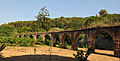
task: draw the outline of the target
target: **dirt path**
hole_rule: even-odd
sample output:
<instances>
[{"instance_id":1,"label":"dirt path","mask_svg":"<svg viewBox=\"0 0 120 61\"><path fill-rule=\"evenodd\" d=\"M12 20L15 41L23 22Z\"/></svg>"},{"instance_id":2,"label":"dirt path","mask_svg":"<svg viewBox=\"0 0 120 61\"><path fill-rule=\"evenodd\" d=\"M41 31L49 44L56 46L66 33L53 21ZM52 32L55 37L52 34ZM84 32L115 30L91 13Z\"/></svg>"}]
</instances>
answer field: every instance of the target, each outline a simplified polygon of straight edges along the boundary
<instances>
[{"instance_id":1,"label":"dirt path","mask_svg":"<svg viewBox=\"0 0 120 61\"><path fill-rule=\"evenodd\" d=\"M58 48L54 47L52 47L52 49L48 46L44 46L36 47L36 52L34 57L34 47L8 47L10 46L7 47L1 52L3 57L5 58L0 58L0 61L50 61L50 50L51 52L51 61L76 61L78 60L74 58L73 54L77 52L76 51L65 49ZM114 57L113 56L113 51L101 50L96 50L97 53L95 54L91 54L88 59L88 60L93 61L120 61L120 58ZM79 49L82 50L86 51L88 49L82 48Z\"/></svg>"}]
</instances>

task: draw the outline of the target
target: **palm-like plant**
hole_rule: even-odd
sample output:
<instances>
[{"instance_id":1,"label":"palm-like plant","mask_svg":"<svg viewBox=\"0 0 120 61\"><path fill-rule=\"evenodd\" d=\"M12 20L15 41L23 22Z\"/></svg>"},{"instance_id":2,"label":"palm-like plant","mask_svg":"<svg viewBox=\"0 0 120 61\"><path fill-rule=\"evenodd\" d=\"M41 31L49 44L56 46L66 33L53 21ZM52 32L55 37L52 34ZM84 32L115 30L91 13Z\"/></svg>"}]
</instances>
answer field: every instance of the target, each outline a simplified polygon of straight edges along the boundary
<instances>
[{"instance_id":1,"label":"palm-like plant","mask_svg":"<svg viewBox=\"0 0 120 61\"><path fill-rule=\"evenodd\" d=\"M89 50L85 53L84 54L83 50L79 50L78 49L77 54L73 54L74 57L75 55L75 59L76 58L80 61L87 61L88 56L93 52L90 52Z\"/></svg>"}]
</instances>

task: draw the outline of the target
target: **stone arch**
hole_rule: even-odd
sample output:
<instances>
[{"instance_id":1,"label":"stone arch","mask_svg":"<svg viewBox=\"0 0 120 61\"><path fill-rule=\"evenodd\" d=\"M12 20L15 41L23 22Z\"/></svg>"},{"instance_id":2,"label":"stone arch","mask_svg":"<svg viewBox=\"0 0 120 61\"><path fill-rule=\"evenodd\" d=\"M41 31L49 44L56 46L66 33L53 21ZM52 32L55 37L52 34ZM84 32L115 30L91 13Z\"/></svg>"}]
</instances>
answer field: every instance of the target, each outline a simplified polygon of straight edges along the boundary
<instances>
[{"instance_id":1,"label":"stone arch","mask_svg":"<svg viewBox=\"0 0 120 61\"><path fill-rule=\"evenodd\" d=\"M76 50L77 50L78 44L77 38L78 38L81 33L84 33L81 31L73 31L75 32L71 32L71 40L72 42L71 49Z\"/></svg>"},{"instance_id":2,"label":"stone arch","mask_svg":"<svg viewBox=\"0 0 120 61\"><path fill-rule=\"evenodd\" d=\"M67 35L65 36L69 36L71 39L72 35L72 32L68 32L66 33Z\"/></svg>"},{"instance_id":3,"label":"stone arch","mask_svg":"<svg viewBox=\"0 0 120 61\"><path fill-rule=\"evenodd\" d=\"M87 38L84 32L79 32L76 34L76 38L78 47L82 48L85 47L86 49L87 45L87 42L88 44Z\"/></svg>"},{"instance_id":4,"label":"stone arch","mask_svg":"<svg viewBox=\"0 0 120 61\"><path fill-rule=\"evenodd\" d=\"M51 40L51 45L54 46L55 46L56 39L58 35L58 33L53 32L48 34L50 36Z\"/></svg>"},{"instance_id":5,"label":"stone arch","mask_svg":"<svg viewBox=\"0 0 120 61\"><path fill-rule=\"evenodd\" d=\"M23 35L19 35L19 38L23 37L21 36Z\"/></svg>"},{"instance_id":6,"label":"stone arch","mask_svg":"<svg viewBox=\"0 0 120 61\"><path fill-rule=\"evenodd\" d=\"M113 47L114 45L112 36L105 30L97 30L95 34L96 34L95 39L95 48L102 49L113 50ZM102 35L102 36L101 37L101 35ZM99 37L99 38L98 39L98 37ZM103 41L100 41L101 40ZM104 46L104 47L103 48L103 46Z\"/></svg>"},{"instance_id":7,"label":"stone arch","mask_svg":"<svg viewBox=\"0 0 120 61\"><path fill-rule=\"evenodd\" d=\"M55 47L57 46L55 45L60 45L60 41L59 34L57 33L53 33L49 34L49 35L51 39L51 45Z\"/></svg>"},{"instance_id":8,"label":"stone arch","mask_svg":"<svg viewBox=\"0 0 120 61\"><path fill-rule=\"evenodd\" d=\"M37 39L40 37L41 37L38 33L36 36L36 40Z\"/></svg>"},{"instance_id":9,"label":"stone arch","mask_svg":"<svg viewBox=\"0 0 120 61\"><path fill-rule=\"evenodd\" d=\"M68 36L69 37L71 38L71 37L70 33L64 33L62 37L63 37L62 40L62 44L66 43L65 42L65 40Z\"/></svg>"},{"instance_id":10,"label":"stone arch","mask_svg":"<svg viewBox=\"0 0 120 61\"><path fill-rule=\"evenodd\" d=\"M117 29L112 29L106 30L112 37L114 44L114 55L120 57L120 29L119 28Z\"/></svg>"},{"instance_id":11,"label":"stone arch","mask_svg":"<svg viewBox=\"0 0 120 61\"><path fill-rule=\"evenodd\" d=\"M28 37L28 35L24 35L23 37Z\"/></svg>"},{"instance_id":12,"label":"stone arch","mask_svg":"<svg viewBox=\"0 0 120 61\"><path fill-rule=\"evenodd\" d=\"M47 34L40 34L41 38L42 36L43 41L45 41L45 35Z\"/></svg>"},{"instance_id":13,"label":"stone arch","mask_svg":"<svg viewBox=\"0 0 120 61\"><path fill-rule=\"evenodd\" d=\"M50 45L51 42L52 44L51 40L52 42L51 38L52 40L51 35L47 34L45 36L45 43L46 45Z\"/></svg>"},{"instance_id":14,"label":"stone arch","mask_svg":"<svg viewBox=\"0 0 120 61\"><path fill-rule=\"evenodd\" d=\"M95 33L97 33L96 30L86 30L85 33L85 35L87 39L87 44L88 42L87 46L89 51L94 52L95 52L95 39L97 34Z\"/></svg>"},{"instance_id":15,"label":"stone arch","mask_svg":"<svg viewBox=\"0 0 120 61\"><path fill-rule=\"evenodd\" d=\"M28 36L31 38L34 38L34 36L32 35Z\"/></svg>"},{"instance_id":16,"label":"stone arch","mask_svg":"<svg viewBox=\"0 0 120 61\"><path fill-rule=\"evenodd\" d=\"M58 35L56 35L56 37L55 44L60 45L60 39Z\"/></svg>"},{"instance_id":17,"label":"stone arch","mask_svg":"<svg viewBox=\"0 0 120 61\"><path fill-rule=\"evenodd\" d=\"M64 44L63 43L64 37L64 33L58 33L59 38L60 42L60 45Z\"/></svg>"},{"instance_id":18,"label":"stone arch","mask_svg":"<svg viewBox=\"0 0 120 61\"><path fill-rule=\"evenodd\" d=\"M68 35L70 35L68 33L64 33L63 36L63 38L67 36Z\"/></svg>"},{"instance_id":19,"label":"stone arch","mask_svg":"<svg viewBox=\"0 0 120 61\"><path fill-rule=\"evenodd\" d=\"M86 34L88 42L88 50L90 50L94 52L95 52L95 42L97 35L101 32L106 32L109 36L110 34L110 38L111 36L113 40L113 38L109 32L105 29L100 29L98 30L90 30L86 32Z\"/></svg>"},{"instance_id":20,"label":"stone arch","mask_svg":"<svg viewBox=\"0 0 120 61\"><path fill-rule=\"evenodd\" d=\"M43 45L44 43L43 37L41 37L41 34L37 34L33 37L36 37L37 42L35 43L39 45Z\"/></svg>"}]
</instances>

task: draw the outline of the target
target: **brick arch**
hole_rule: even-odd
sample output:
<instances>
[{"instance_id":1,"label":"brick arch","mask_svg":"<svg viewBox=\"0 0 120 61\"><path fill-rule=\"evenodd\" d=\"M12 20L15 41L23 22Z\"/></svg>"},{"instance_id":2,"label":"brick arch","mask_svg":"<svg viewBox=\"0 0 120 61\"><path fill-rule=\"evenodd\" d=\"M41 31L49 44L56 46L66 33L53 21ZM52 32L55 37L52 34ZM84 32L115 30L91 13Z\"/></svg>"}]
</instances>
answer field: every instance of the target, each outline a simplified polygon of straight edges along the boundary
<instances>
[{"instance_id":1,"label":"brick arch","mask_svg":"<svg viewBox=\"0 0 120 61\"><path fill-rule=\"evenodd\" d=\"M96 34L95 38L95 42L96 44L96 39L100 33L101 34L103 32L107 33L105 35L109 35L109 36L111 40L110 42L112 42L110 44L112 45L108 48L113 50L114 42L113 44L114 41L110 33L108 33L109 32L105 29L100 29L102 30L96 30L96 31L95 35ZM108 49L107 47L106 49ZM105 44L106 44L106 43L105 42Z\"/></svg>"},{"instance_id":2,"label":"brick arch","mask_svg":"<svg viewBox=\"0 0 120 61\"><path fill-rule=\"evenodd\" d=\"M53 46L53 44L56 40L56 35L58 34L54 33L49 33L44 36L48 35L51 39L51 46Z\"/></svg>"},{"instance_id":3,"label":"brick arch","mask_svg":"<svg viewBox=\"0 0 120 61\"><path fill-rule=\"evenodd\" d=\"M21 36L23 35L19 35L19 38L23 37Z\"/></svg>"},{"instance_id":4,"label":"brick arch","mask_svg":"<svg viewBox=\"0 0 120 61\"><path fill-rule=\"evenodd\" d=\"M64 40L66 36L70 34L64 33L63 38Z\"/></svg>"},{"instance_id":5,"label":"brick arch","mask_svg":"<svg viewBox=\"0 0 120 61\"><path fill-rule=\"evenodd\" d=\"M45 35L47 34L41 34L39 35L43 38L43 42L45 39Z\"/></svg>"},{"instance_id":6,"label":"brick arch","mask_svg":"<svg viewBox=\"0 0 120 61\"><path fill-rule=\"evenodd\" d=\"M64 37L64 33L58 33L57 35L59 36L60 44L61 46L63 43Z\"/></svg>"},{"instance_id":7,"label":"brick arch","mask_svg":"<svg viewBox=\"0 0 120 61\"><path fill-rule=\"evenodd\" d=\"M37 34L36 37L37 40L39 36L40 37L41 37L40 34Z\"/></svg>"},{"instance_id":8,"label":"brick arch","mask_svg":"<svg viewBox=\"0 0 120 61\"><path fill-rule=\"evenodd\" d=\"M27 37L30 36L26 34L24 35L23 36L23 37Z\"/></svg>"},{"instance_id":9,"label":"brick arch","mask_svg":"<svg viewBox=\"0 0 120 61\"><path fill-rule=\"evenodd\" d=\"M32 34L28 36L31 38L35 38L34 37Z\"/></svg>"},{"instance_id":10,"label":"brick arch","mask_svg":"<svg viewBox=\"0 0 120 61\"><path fill-rule=\"evenodd\" d=\"M104 29L99 29L101 30L90 30L86 31L85 37L86 36L87 37L88 45L88 49L89 49L95 52L95 41L98 34L102 32L107 32L107 34L110 35L112 34L108 33L109 32Z\"/></svg>"},{"instance_id":11,"label":"brick arch","mask_svg":"<svg viewBox=\"0 0 120 61\"><path fill-rule=\"evenodd\" d=\"M57 36L59 39L59 33L56 33L54 32L50 34L49 35L51 39L51 41L52 47L54 44L54 47L56 42Z\"/></svg>"},{"instance_id":12,"label":"brick arch","mask_svg":"<svg viewBox=\"0 0 120 61\"><path fill-rule=\"evenodd\" d=\"M81 34L84 35L86 34L84 33L86 32L79 31L77 32L75 32L75 37L74 35L75 39L74 37L75 41L74 39L75 43L77 43L77 46L81 44L79 44L78 43L80 43L80 41L78 41L78 39ZM85 36L85 37L86 37L87 36Z\"/></svg>"},{"instance_id":13,"label":"brick arch","mask_svg":"<svg viewBox=\"0 0 120 61\"><path fill-rule=\"evenodd\" d=\"M112 37L111 33L107 30L105 29L101 30L95 30L97 31L93 34L96 34L95 37L100 33L103 32L105 32Z\"/></svg>"},{"instance_id":14,"label":"brick arch","mask_svg":"<svg viewBox=\"0 0 120 61\"><path fill-rule=\"evenodd\" d=\"M112 29L108 30L110 29L106 30L105 31L110 35L112 35L110 36L114 39L112 40L117 40L115 39L119 40L120 38L120 30L114 29L115 30Z\"/></svg>"},{"instance_id":15,"label":"brick arch","mask_svg":"<svg viewBox=\"0 0 120 61\"><path fill-rule=\"evenodd\" d=\"M95 52L95 38L96 40L97 31L93 30L88 30L84 32L85 34L86 39L87 37L88 46L88 50Z\"/></svg>"},{"instance_id":16,"label":"brick arch","mask_svg":"<svg viewBox=\"0 0 120 61\"><path fill-rule=\"evenodd\" d=\"M81 35L79 34L86 34L83 32L79 31L77 32L73 32L75 33L74 37L77 38Z\"/></svg>"},{"instance_id":17,"label":"brick arch","mask_svg":"<svg viewBox=\"0 0 120 61\"><path fill-rule=\"evenodd\" d=\"M111 34L112 33L110 33L106 30L91 30L93 31L88 31L88 33L86 33L87 38L89 35L87 34L90 34L91 35L93 39L97 39L96 38L98 35L99 34L103 32L105 32L112 37Z\"/></svg>"},{"instance_id":18,"label":"brick arch","mask_svg":"<svg viewBox=\"0 0 120 61\"><path fill-rule=\"evenodd\" d=\"M113 29L115 30L112 29L110 30L106 30L112 37L114 44L114 55L120 57L120 30L118 29Z\"/></svg>"},{"instance_id":19,"label":"brick arch","mask_svg":"<svg viewBox=\"0 0 120 61\"><path fill-rule=\"evenodd\" d=\"M62 45L63 43L64 45L65 39L67 36L68 35L71 39L71 33L69 32L65 32L62 37Z\"/></svg>"}]
</instances>

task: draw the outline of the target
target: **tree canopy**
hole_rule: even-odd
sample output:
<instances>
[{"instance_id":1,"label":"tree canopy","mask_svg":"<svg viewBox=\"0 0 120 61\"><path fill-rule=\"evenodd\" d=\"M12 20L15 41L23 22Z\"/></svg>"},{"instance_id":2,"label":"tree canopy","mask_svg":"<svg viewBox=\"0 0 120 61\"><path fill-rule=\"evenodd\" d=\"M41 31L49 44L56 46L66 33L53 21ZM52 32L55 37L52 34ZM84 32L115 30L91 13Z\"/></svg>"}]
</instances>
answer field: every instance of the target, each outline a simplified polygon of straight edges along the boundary
<instances>
[{"instance_id":1,"label":"tree canopy","mask_svg":"<svg viewBox=\"0 0 120 61\"><path fill-rule=\"evenodd\" d=\"M46 6L42 8L41 9L40 11L36 17L38 20L45 20L45 17L50 15L49 14L49 13L47 9L46 10Z\"/></svg>"},{"instance_id":2,"label":"tree canopy","mask_svg":"<svg viewBox=\"0 0 120 61\"><path fill-rule=\"evenodd\" d=\"M42 12L38 14L37 18L39 19L32 21L18 21L9 23L4 25L4 24L0 26L0 32L1 34L0 35L4 35L2 33L5 32L3 33L8 34L8 31L10 34L13 30L14 33L20 33L35 32L46 32L46 31L48 32L66 30L74 30L86 28L93 27L98 27L111 26L120 25L120 14L110 14L106 12L108 11L101 9L99 13L101 15L92 16L84 18L80 17L68 17L66 18L62 16L60 18L56 18L52 19L47 17L46 16L50 15L46 12L49 11L45 8L47 7L43 7L41 10ZM43 18L44 16L44 21L41 20L41 18ZM6 29L5 31L2 29Z\"/></svg>"}]
</instances>

